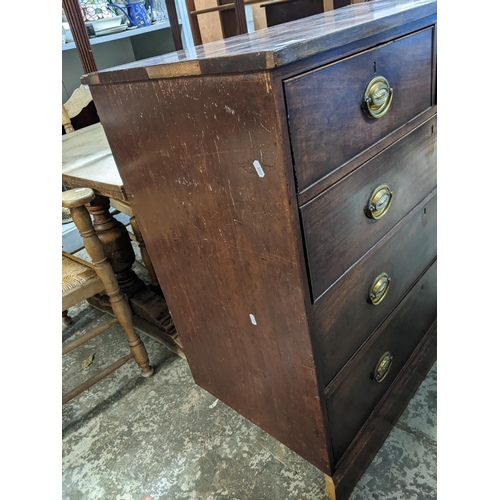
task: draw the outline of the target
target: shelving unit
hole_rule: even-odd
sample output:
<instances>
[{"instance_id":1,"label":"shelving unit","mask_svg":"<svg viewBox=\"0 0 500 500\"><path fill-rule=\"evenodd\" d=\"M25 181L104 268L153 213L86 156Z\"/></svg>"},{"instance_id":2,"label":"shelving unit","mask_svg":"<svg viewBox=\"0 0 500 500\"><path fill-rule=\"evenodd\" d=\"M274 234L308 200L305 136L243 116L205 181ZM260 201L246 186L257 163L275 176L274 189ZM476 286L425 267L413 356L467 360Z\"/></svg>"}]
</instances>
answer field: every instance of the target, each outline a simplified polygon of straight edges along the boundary
<instances>
[{"instance_id":1,"label":"shelving unit","mask_svg":"<svg viewBox=\"0 0 500 500\"><path fill-rule=\"evenodd\" d=\"M127 30L117 33L89 38L93 56L97 65L98 70L101 70L174 51L175 49L170 22L158 22L151 26ZM62 103L66 102L74 91L80 84L80 77L85 73L74 42L62 43ZM183 48L190 49L194 46L185 0L175 0Z\"/></svg>"},{"instance_id":2,"label":"shelving unit","mask_svg":"<svg viewBox=\"0 0 500 500\"><path fill-rule=\"evenodd\" d=\"M129 38L134 36L141 35L168 28L170 28L170 24L167 20L166 22L158 22L151 26L143 27L144 28L127 29L121 32L109 35L97 36L90 38L91 45L95 45L125 38ZM68 42L62 45L62 50L65 51L69 50L76 49L76 44L73 42ZM182 23L179 19L179 24L183 25Z\"/></svg>"}]
</instances>

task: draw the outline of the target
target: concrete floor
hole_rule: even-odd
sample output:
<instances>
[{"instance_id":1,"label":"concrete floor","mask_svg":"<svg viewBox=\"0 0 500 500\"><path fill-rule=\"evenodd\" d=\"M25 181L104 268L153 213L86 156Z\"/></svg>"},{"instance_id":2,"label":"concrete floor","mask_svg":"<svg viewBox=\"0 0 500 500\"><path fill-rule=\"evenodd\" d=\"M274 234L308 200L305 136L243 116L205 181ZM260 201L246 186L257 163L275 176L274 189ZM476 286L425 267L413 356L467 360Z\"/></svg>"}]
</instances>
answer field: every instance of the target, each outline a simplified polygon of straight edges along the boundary
<instances>
[{"instance_id":1,"label":"concrete floor","mask_svg":"<svg viewBox=\"0 0 500 500\"><path fill-rule=\"evenodd\" d=\"M153 377L144 380L133 360L62 408L63 447L62 478L62 500L144 500L149 496L151 500L325 500L324 478L320 471L195 384L186 361L172 354L165 346L141 334L155 370ZM436 498L436 366L434 366L352 494L350 500L431 500ZM116 325L104 334L63 357L63 394L109 363L127 354L128 349L123 331ZM63 343L71 340L110 317L83 303L69 310L75 324L62 330ZM84 370L80 364L91 354L96 354L93 363Z\"/></svg>"}]
</instances>

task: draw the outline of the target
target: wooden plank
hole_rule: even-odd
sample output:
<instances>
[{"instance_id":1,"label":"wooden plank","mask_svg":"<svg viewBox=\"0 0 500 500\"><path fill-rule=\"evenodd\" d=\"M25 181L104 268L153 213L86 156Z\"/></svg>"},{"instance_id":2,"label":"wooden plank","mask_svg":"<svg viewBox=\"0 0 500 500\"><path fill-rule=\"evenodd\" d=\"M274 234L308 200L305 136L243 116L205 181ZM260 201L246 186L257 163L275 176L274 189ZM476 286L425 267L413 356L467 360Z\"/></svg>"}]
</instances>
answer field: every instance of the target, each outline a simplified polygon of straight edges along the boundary
<instances>
[{"instance_id":1,"label":"wooden plank","mask_svg":"<svg viewBox=\"0 0 500 500\"><path fill-rule=\"evenodd\" d=\"M207 12L201 15L197 15L197 21L200 29L201 39L203 44L217 40L221 40L224 38L221 19L220 12L216 11L217 12ZM199 14L207 9L218 6L218 0L194 0L196 10Z\"/></svg>"},{"instance_id":2,"label":"wooden plank","mask_svg":"<svg viewBox=\"0 0 500 500\"><path fill-rule=\"evenodd\" d=\"M116 199L112 198L114 199L110 199L110 205L117 210L122 213L128 216L128 217L132 217L133 213L129 202L126 202L122 200ZM126 220L128 221L123 223L126 224L130 221Z\"/></svg>"},{"instance_id":3,"label":"wooden plank","mask_svg":"<svg viewBox=\"0 0 500 500\"><path fill-rule=\"evenodd\" d=\"M95 190L98 194L126 202L127 198L122 180L105 134L101 124L97 123L62 137L62 184L68 187L75 188L84 186Z\"/></svg>"},{"instance_id":4,"label":"wooden plank","mask_svg":"<svg viewBox=\"0 0 500 500\"><path fill-rule=\"evenodd\" d=\"M267 22L266 18L265 9L261 7L262 1L257 4L252 5L252 9L254 24L254 30L258 30L267 28Z\"/></svg>"}]
</instances>

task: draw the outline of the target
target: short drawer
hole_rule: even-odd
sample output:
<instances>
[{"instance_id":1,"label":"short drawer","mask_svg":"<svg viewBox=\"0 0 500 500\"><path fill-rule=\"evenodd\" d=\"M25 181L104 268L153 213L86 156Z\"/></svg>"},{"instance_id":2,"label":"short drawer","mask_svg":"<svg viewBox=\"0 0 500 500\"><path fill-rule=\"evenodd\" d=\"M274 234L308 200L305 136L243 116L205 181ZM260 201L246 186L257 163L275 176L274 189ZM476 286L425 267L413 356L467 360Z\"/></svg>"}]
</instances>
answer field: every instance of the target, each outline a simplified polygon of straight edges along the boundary
<instances>
[{"instance_id":1,"label":"short drawer","mask_svg":"<svg viewBox=\"0 0 500 500\"><path fill-rule=\"evenodd\" d=\"M301 208L301 211L313 300L317 300L325 291L389 231L400 220L437 186L436 151L436 117L433 117L363 165ZM384 196L387 203L387 211L383 213ZM370 211L370 207L377 207L381 210Z\"/></svg>"},{"instance_id":2,"label":"short drawer","mask_svg":"<svg viewBox=\"0 0 500 500\"><path fill-rule=\"evenodd\" d=\"M437 256L437 197L435 193L416 207L402 224L389 234L339 280L313 306L313 317L323 378L325 385L329 383L403 297Z\"/></svg>"},{"instance_id":3,"label":"short drawer","mask_svg":"<svg viewBox=\"0 0 500 500\"><path fill-rule=\"evenodd\" d=\"M327 403L335 461L339 460L407 361L436 319L437 313L437 261L431 267L374 335L345 367L336 378L327 392L329 396Z\"/></svg>"},{"instance_id":4,"label":"short drawer","mask_svg":"<svg viewBox=\"0 0 500 500\"><path fill-rule=\"evenodd\" d=\"M424 30L286 81L285 89L294 162L299 192L338 168L428 108L432 106L432 58L433 28ZM369 114L365 99L366 93L373 102L371 108L373 113L386 113L377 119Z\"/></svg>"}]
</instances>

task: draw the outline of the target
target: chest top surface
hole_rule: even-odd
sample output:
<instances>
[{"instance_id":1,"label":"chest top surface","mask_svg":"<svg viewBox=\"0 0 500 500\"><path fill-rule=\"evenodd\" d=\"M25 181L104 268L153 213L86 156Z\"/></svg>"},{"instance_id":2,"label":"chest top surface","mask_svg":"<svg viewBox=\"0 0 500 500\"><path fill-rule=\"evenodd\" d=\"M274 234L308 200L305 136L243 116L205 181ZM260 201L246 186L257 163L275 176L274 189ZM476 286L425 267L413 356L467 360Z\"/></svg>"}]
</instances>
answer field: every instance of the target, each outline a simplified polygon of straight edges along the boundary
<instances>
[{"instance_id":1,"label":"chest top surface","mask_svg":"<svg viewBox=\"0 0 500 500\"><path fill-rule=\"evenodd\" d=\"M356 4L266 29L213 42L190 49L169 53L82 76L82 82L89 85L127 82L154 79L266 70L277 68L308 57L382 32L432 15L436 14L436 0L376 0L369 2Z\"/></svg>"}]
</instances>

